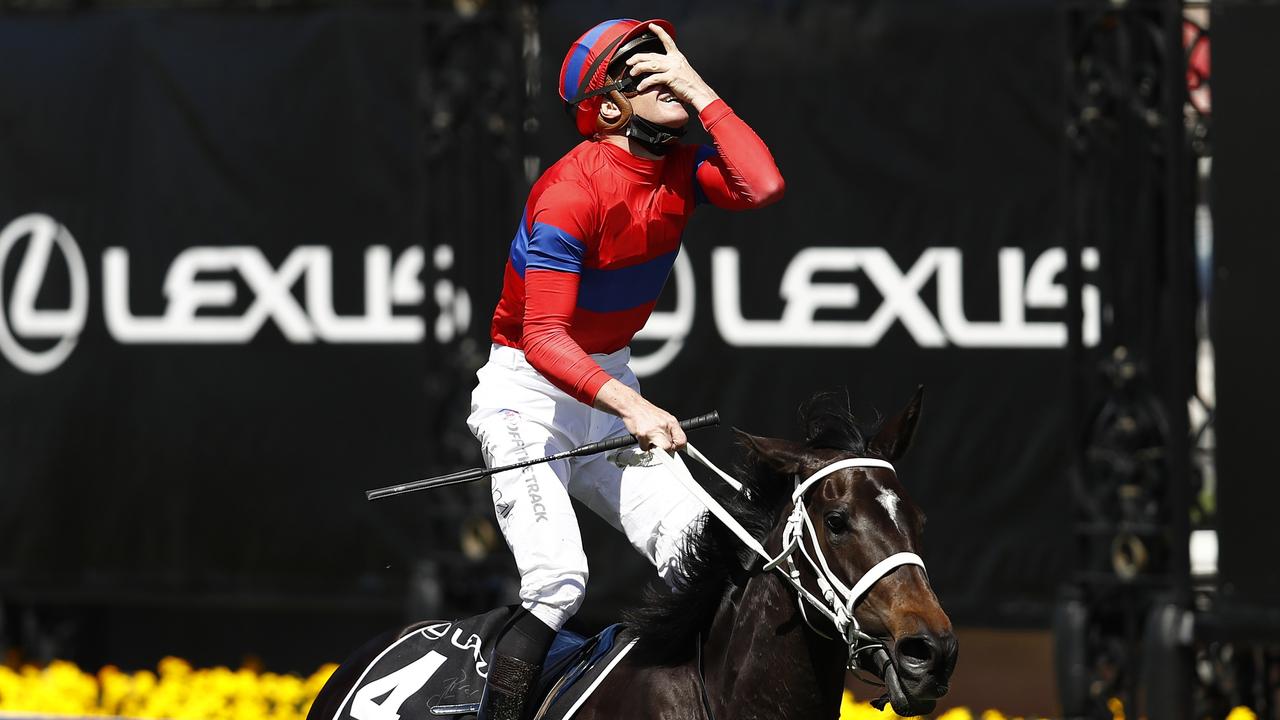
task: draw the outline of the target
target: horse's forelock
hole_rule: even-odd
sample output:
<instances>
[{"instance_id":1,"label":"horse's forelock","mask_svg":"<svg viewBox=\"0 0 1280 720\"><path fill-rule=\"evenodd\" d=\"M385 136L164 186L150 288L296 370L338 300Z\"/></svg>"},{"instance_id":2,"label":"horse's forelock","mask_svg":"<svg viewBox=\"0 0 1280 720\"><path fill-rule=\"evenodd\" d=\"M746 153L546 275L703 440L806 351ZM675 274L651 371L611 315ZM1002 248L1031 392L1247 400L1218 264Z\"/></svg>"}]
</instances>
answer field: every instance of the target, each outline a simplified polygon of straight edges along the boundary
<instances>
[{"instance_id":1,"label":"horse's forelock","mask_svg":"<svg viewBox=\"0 0 1280 720\"><path fill-rule=\"evenodd\" d=\"M868 454L867 440L875 434L862 426L852 412L846 391L828 391L817 393L802 405L799 410L800 423L805 429L805 444L812 449L829 449L849 452L859 456Z\"/></svg>"}]
</instances>

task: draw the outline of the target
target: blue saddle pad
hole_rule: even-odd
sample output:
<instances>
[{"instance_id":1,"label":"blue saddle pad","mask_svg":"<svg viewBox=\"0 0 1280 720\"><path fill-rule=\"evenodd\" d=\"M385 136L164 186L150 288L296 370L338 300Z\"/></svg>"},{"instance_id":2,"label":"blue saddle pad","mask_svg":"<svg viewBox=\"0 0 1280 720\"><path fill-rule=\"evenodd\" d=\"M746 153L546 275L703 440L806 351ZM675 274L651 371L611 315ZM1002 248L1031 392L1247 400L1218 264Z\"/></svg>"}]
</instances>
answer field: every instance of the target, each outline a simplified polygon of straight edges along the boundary
<instances>
[{"instance_id":1,"label":"blue saddle pad","mask_svg":"<svg viewBox=\"0 0 1280 720\"><path fill-rule=\"evenodd\" d=\"M565 694L585 673L612 650L619 633L624 627L620 624L612 624L595 636L588 638L569 631L558 632L545 659L539 684L540 694L544 697L559 683L554 701ZM565 682L559 682L563 676Z\"/></svg>"}]
</instances>

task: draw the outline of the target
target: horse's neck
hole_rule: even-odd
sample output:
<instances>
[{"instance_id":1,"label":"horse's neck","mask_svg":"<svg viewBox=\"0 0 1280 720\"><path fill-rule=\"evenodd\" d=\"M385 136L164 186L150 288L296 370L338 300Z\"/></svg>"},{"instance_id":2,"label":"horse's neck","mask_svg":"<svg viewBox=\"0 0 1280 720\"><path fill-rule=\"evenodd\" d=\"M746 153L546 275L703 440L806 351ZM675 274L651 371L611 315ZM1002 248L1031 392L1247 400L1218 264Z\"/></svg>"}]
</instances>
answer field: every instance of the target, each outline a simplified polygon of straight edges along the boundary
<instances>
[{"instance_id":1,"label":"horse's neck","mask_svg":"<svg viewBox=\"0 0 1280 720\"><path fill-rule=\"evenodd\" d=\"M706 681L716 720L730 720L750 718L797 718L834 717L838 715L844 683L846 651L842 643L820 637L809 628L799 614L794 594L775 571L753 575L741 592L727 598L717 613L706 643ZM825 619L810 612L816 623L826 623Z\"/></svg>"}]
</instances>

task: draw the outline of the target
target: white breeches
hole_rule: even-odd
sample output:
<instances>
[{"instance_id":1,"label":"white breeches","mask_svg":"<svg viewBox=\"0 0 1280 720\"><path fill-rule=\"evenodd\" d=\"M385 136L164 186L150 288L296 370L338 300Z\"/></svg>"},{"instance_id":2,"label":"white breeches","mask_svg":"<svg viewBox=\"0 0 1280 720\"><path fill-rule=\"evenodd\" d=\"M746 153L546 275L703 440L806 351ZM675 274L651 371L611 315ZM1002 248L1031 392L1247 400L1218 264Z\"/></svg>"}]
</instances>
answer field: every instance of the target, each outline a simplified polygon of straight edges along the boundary
<instances>
[{"instance_id":1,"label":"white breeches","mask_svg":"<svg viewBox=\"0 0 1280 720\"><path fill-rule=\"evenodd\" d=\"M493 476L492 493L497 521L514 555L521 578L520 598L523 606L548 625L559 630L582 604L588 577L588 565L570 496L577 499L624 534L635 548L657 568L659 576L670 582L677 569L686 534L694 530L705 509L680 485L658 461L635 448L533 466ZM488 468L546 456L626 432L621 419L588 406L560 391L529 365L521 350L494 344L487 364L478 371L468 426L480 442ZM592 356L612 376L638 391L637 379L627 366L629 349Z\"/></svg>"}]
</instances>

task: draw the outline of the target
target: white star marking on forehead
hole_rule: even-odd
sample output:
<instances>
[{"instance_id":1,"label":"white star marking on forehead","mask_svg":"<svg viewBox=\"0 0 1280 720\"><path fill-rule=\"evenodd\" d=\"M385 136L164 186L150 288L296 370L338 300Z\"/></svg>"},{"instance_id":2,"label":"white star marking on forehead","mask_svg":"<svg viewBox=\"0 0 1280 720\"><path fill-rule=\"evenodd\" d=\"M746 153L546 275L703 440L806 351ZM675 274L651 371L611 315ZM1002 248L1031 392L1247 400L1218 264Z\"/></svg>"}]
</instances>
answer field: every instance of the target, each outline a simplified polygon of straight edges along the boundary
<instances>
[{"instance_id":1,"label":"white star marking on forehead","mask_svg":"<svg viewBox=\"0 0 1280 720\"><path fill-rule=\"evenodd\" d=\"M876 499L885 509L893 522L898 529L905 534L905 531L899 520L897 512L897 506L901 499L891 490L886 488L882 488Z\"/></svg>"}]
</instances>

